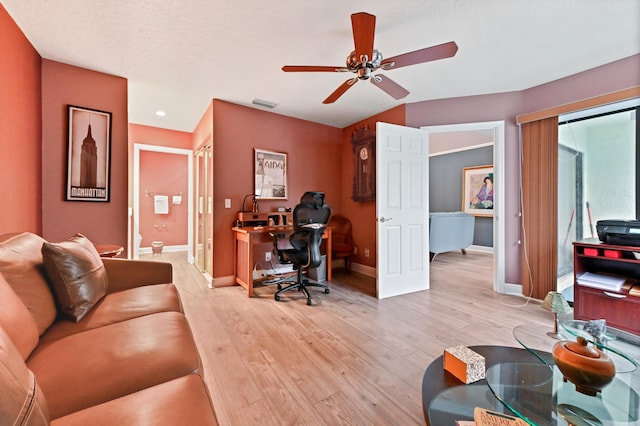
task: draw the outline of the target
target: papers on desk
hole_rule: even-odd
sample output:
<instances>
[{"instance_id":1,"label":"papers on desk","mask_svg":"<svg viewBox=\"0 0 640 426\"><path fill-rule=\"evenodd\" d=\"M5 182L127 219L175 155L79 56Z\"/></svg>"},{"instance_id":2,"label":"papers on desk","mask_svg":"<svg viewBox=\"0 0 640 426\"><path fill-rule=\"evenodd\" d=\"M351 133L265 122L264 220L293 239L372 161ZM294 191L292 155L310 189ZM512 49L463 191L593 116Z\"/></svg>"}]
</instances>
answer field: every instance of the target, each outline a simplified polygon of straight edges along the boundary
<instances>
[{"instance_id":1,"label":"papers on desk","mask_svg":"<svg viewBox=\"0 0 640 426\"><path fill-rule=\"evenodd\" d=\"M617 292L620 291L625 282L625 278L599 274L586 272L577 277L577 283L580 285L591 287L604 290L608 290Z\"/></svg>"}]
</instances>

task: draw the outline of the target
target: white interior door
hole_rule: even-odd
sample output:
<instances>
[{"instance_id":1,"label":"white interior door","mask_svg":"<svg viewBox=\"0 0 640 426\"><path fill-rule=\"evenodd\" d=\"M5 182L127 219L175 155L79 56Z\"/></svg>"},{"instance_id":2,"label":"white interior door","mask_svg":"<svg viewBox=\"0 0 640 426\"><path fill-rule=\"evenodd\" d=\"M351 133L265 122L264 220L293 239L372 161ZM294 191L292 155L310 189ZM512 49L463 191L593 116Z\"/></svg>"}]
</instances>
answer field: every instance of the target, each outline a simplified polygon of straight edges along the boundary
<instances>
[{"instance_id":1,"label":"white interior door","mask_svg":"<svg viewBox=\"0 0 640 426\"><path fill-rule=\"evenodd\" d=\"M376 156L377 176L376 180L377 262L377 298L383 298L429 289L428 180L428 139L425 132L418 129L383 123L376 123Z\"/></svg>"}]
</instances>

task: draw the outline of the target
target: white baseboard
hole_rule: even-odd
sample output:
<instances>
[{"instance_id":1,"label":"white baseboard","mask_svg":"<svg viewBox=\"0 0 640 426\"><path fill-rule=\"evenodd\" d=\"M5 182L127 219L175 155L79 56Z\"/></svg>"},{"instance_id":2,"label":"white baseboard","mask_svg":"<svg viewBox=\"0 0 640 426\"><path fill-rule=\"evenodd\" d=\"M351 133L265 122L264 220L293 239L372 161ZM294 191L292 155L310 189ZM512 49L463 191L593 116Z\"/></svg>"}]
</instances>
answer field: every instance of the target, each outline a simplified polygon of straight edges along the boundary
<instances>
[{"instance_id":1,"label":"white baseboard","mask_svg":"<svg viewBox=\"0 0 640 426\"><path fill-rule=\"evenodd\" d=\"M162 251L165 252L175 252L188 251L188 245L175 245L173 246L163 246ZM140 247L139 252L141 254L148 254L152 253L152 248L150 247Z\"/></svg>"},{"instance_id":2,"label":"white baseboard","mask_svg":"<svg viewBox=\"0 0 640 426\"><path fill-rule=\"evenodd\" d=\"M471 245L471 246L466 249L466 250L470 251L474 251L479 252L489 253L493 254L494 252L494 248L492 247L487 246Z\"/></svg>"},{"instance_id":3,"label":"white baseboard","mask_svg":"<svg viewBox=\"0 0 640 426\"><path fill-rule=\"evenodd\" d=\"M504 291L503 295L504 294L516 296L522 296L522 286L519 284L505 283L503 287Z\"/></svg>"}]
</instances>

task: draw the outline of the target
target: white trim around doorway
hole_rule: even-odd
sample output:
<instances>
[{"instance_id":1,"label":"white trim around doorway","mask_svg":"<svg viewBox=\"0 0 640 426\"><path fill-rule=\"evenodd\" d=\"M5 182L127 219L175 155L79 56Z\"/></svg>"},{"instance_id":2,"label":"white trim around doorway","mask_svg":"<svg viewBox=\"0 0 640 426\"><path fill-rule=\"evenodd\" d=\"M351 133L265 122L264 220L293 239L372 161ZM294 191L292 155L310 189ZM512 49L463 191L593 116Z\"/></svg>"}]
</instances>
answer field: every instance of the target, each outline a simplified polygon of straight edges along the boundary
<instances>
[{"instance_id":1,"label":"white trim around doorway","mask_svg":"<svg viewBox=\"0 0 640 426\"><path fill-rule=\"evenodd\" d=\"M130 227L132 235L129 236L129 242L133 247L128 256L129 258L138 259L140 252L136 242L135 236L139 234L139 223L140 171L140 151L148 151L188 156L188 191L186 197L186 203L188 210L188 232L187 251L188 261L193 264L193 205L192 201L193 187L193 171L192 150L144 144L134 143L133 162L133 223Z\"/></svg>"}]
</instances>

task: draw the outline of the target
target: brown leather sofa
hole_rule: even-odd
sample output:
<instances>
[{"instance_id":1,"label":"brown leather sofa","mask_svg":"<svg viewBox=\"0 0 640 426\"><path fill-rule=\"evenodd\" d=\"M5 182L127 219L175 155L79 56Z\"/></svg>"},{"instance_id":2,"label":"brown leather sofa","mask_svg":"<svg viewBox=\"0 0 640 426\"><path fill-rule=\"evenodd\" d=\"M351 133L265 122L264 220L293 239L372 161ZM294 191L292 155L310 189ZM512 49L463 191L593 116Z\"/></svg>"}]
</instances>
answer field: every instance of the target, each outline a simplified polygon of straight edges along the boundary
<instances>
[{"instance_id":1,"label":"brown leather sofa","mask_svg":"<svg viewBox=\"0 0 640 426\"><path fill-rule=\"evenodd\" d=\"M202 375L200 358L176 288L172 282L171 263L100 258L88 239L80 235L61 243L50 243L33 233L17 233L0 236L0 402L0 424L37 425L179 425L217 425L215 413Z\"/></svg>"}]
</instances>

